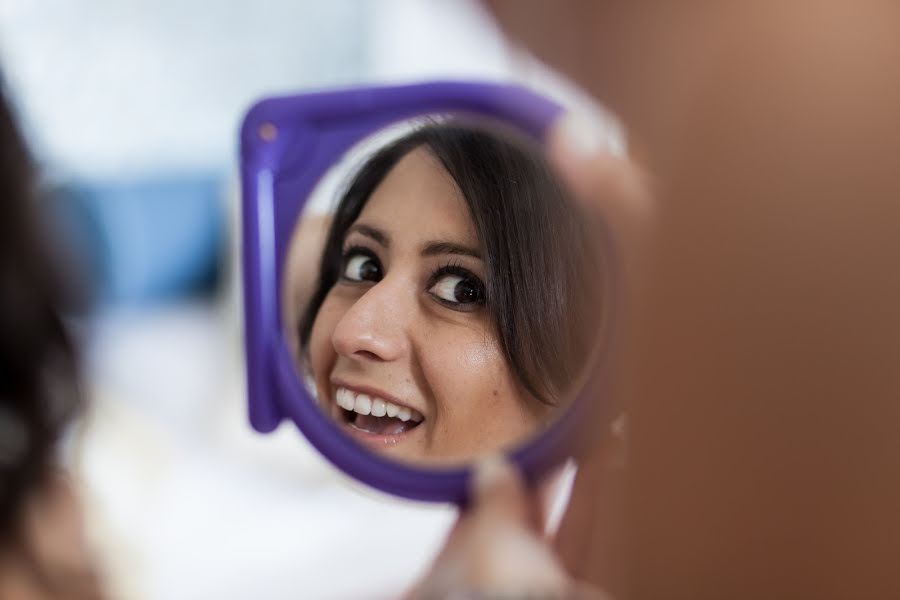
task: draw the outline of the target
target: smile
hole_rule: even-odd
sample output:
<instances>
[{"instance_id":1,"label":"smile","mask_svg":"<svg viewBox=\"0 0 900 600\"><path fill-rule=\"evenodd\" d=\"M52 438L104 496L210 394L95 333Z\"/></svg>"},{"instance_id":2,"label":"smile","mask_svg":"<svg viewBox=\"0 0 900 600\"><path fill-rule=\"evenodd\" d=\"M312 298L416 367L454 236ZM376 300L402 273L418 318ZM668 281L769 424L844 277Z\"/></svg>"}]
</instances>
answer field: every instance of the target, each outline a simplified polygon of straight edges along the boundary
<instances>
[{"instance_id":1,"label":"smile","mask_svg":"<svg viewBox=\"0 0 900 600\"><path fill-rule=\"evenodd\" d=\"M358 393L344 387L338 387L335 392L334 397L335 404L340 408L339 420L346 424L355 431L374 436L386 436L392 438L412 430L424 421L424 416L416 410L384 399L370 394Z\"/></svg>"}]
</instances>

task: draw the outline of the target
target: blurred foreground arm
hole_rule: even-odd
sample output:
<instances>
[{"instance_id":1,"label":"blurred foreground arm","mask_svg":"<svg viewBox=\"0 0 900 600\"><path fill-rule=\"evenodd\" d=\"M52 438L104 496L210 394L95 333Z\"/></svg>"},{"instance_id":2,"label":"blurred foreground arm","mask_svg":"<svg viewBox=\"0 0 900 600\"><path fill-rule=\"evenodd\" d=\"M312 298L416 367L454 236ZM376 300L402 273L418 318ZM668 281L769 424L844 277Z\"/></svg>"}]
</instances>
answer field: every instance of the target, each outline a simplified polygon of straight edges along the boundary
<instances>
[{"instance_id":1,"label":"blurred foreground arm","mask_svg":"<svg viewBox=\"0 0 900 600\"><path fill-rule=\"evenodd\" d=\"M579 83L622 117L639 161L653 175L656 206L651 250L629 293L632 330L623 352L619 395L627 402L629 447L625 493L628 521L625 575L629 598L703 599L814 598L819 599L900 598L900 516L900 376L900 278L896 277L900 245L900 4L875 0L633 3L575 0L555 2L492 0L487 2L506 31ZM594 582L601 576L596 561L567 565L573 574ZM588 525L579 534L593 544L605 533Z\"/></svg>"}]
</instances>

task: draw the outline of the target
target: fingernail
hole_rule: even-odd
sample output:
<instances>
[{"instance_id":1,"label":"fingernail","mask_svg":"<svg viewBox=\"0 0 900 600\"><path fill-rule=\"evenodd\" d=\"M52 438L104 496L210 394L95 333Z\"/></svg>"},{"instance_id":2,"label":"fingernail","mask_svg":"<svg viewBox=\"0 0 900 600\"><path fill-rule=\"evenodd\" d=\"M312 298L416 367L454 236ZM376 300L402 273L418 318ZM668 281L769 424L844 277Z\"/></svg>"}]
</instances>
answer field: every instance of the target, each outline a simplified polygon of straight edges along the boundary
<instances>
[{"instance_id":1,"label":"fingernail","mask_svg":"<svg viewBox=\"0 0 900 600\"><path fill-rule=\"evenodd\" d=\"M562 117L557 127L564 149L572 158L584 160L602 154L610 154L619 155L623 154L624 144L614 125L602 119L598 116L585 112L569 112Z\"/></svg>"},{"instance_id":2,"label":"fingernail","mask_svg":"<svg viewBox=\"0 0 900 600\"><path fill-rule=\"evenodd\" d=\"M475 470L473 484L474 492L478 495L485 491L493 488L506 477L509 468L504 458L498 454L492 454L478 462Z\"/></svg>"}]
</instances>

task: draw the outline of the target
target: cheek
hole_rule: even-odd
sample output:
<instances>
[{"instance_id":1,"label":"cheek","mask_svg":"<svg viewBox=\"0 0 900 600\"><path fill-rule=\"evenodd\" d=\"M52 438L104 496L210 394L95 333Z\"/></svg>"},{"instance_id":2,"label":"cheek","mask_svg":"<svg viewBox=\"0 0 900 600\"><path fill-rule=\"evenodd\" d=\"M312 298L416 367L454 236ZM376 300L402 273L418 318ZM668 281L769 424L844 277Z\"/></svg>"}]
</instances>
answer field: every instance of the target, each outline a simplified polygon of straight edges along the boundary
<instances>
[{"instance_id":1,"label":"cheek","mask_svg":"<svg viewBox=\"0 0 900 600\"><path fill-rule=\"evenodd\" d=\"M454 336L433 337L432 350L428 363L432 365L430 383L438 403L438 409L446 418L454 420L477 420L483 425L489 425L494 419L486 419L487 414L499 418L525 418L527 401L522 393L499 345L493 337L481 331Z\"/></svg>"},{"instance_id":2,"label":"cheek","mask_svg":"<svg viewBox=\"0 0 900 600\"><path fill-rule=\"evenodd\" d=\"M336 359L336 353L332 341L333 333L338 322L346 311L330 293L320 308L314 322L309 341L309 357L313 376L319 386L327 379Z\"/></svg>"}]
</instances>

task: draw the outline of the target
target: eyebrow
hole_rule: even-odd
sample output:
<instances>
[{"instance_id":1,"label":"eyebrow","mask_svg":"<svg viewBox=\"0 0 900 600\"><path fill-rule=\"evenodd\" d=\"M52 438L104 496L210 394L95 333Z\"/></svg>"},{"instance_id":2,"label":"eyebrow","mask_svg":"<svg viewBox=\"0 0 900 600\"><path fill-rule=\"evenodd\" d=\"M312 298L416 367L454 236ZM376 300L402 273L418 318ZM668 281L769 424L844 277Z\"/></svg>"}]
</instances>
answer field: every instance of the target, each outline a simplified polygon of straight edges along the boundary
<instances>
[{"instance_id":1,"label":"eyebrow","mask_svg":"<svg viewBox=\"0 0 900 600\"><path fill-rule=\"evenodd\" d=\"M436 256L448 254L453 255L460 255L473 257L479 259L483 257L478 249L470 247L454 242L442 240L437 240L425 244L421 252L422 256ZM358 223L351 226L348 230L348 234L355 232L370 238L386 248L390 247L391 240L389 235L380 229L364 224Z\"/></svg>"},{"instance_id":2,"label":"eyebrow","mask_svg":"<svg viewBox=\"0 0 900 600\"><path fill-rule=\"evenodd\" d=\"M481 259L481 253L476 249L452 242L444 241L436 241L426 244L422 251L422 256L434 256L446 254L468 256Z\"/></svg>"},{"instance_id":3,"label":"eyebrow","mask_svg":"<svg viewBox=\"0 0 900 600\"><path fill-rule=\"evenodd\" d=\"M357 232L374 240L387 249L390 245L390 238L386 233L376 228L363 224L355 224L350 227L347 233Z\"/></svg>"}]
</instances>

